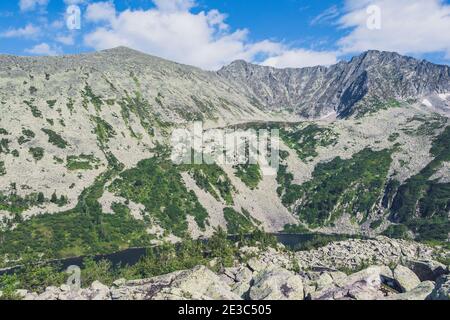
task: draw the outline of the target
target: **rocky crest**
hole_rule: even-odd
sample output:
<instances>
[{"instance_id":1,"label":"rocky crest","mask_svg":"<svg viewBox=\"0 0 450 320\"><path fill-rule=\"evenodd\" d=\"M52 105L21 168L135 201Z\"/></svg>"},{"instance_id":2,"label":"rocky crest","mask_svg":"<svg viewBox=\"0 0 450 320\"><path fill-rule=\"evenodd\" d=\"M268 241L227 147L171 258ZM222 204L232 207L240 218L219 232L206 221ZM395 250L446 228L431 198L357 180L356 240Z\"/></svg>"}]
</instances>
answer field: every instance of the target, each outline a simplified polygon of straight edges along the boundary
<instances>
[{"instance_id":1,"label":"rocky crest","mask_svg":"<svg viewBox=\"0 0 450 320\"><path fill-rule=\"evenodd\" d=\"M346 117L351 114L355 114L359 111L352 109L360 102L367 98L375 98L383 101L388 98L407 99L435 93L447 93L450 89L450 70L448 66L438 65L390 52L369 51L347 62L343 62L327 67L292 68L280 69L250 64L244 61L237 61L221 69L218 74L236 84L263 105L275 110L290 109L307 118L312 118L322 117L334 112L340 117Z\"/></svg>"},{"instance_id":2,"label":"rocky crest","mask_svg":"<svg viewBox=\"0 0 450 320\"><path fill-rule=\"evenodd\" d=\"M320 249L294 254L273 249L262 252L255 248L243 248L241 252L242 256L254 256L246 263L227 268L217 274L202 265L190 270L180 271L149 279L127 281L123 279L115 281L113 287L108 287L95 281L89 288L73 291L68 286L50 287L42 294L19 292L25 299L36 300L175 300L193 299L198 300L236 300L240 299L253 300L369 300L423 300L427 299L442 300L450 300L450 283L448 267L434 260L444 253L418 243L393 240L379 236L376 240L353 240L334 243ZM366 255L370 255L378 250L379 259L364 267L356 262ZM343 273L338 266L352 267L353 272Z\"/></svg>"}]
</instances>

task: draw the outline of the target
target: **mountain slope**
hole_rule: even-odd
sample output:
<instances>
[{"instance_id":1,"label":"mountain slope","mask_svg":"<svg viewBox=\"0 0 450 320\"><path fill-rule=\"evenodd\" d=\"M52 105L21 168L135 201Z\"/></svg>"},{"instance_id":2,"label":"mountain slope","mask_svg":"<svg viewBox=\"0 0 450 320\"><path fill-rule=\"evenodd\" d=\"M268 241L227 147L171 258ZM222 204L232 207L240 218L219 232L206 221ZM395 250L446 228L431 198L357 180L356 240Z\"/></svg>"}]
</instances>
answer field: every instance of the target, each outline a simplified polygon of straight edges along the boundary
<instances>
[{"instance_id":1,"label":"mountain slope","mask_svg":"<svg viewBox=\"0 0 450 320\"><path fill-rule=\"evenodd\" d=\"M374 235L383 233L444 241L450 229L448 218L450 193L449 148L448 142L450 94L449 68L390 53L370 52L328 68L321 67L280 70L257 66L238 61L218 72L207 72L147 55L125 48L118 48L97 53L74 56L35 58L0 56L0 255L6 264L17 259L27 250L49 257L63 257L114 251L132 246L146 246L165 240L176 241L188 236L199 237L211 235L219 226L231 233L248 232L257 228L273 231L293 230ZM202 120L207 134L216 128L276 128L280 130L281 146L281 166L276 176L262 175L261 165L177 165L170 161L171 133L176 129L189 127L194 120ZM313 120L332 113L338 115L339 119ZM314 119L301 121L298 115Z\"/></svg>"}]
</instances>

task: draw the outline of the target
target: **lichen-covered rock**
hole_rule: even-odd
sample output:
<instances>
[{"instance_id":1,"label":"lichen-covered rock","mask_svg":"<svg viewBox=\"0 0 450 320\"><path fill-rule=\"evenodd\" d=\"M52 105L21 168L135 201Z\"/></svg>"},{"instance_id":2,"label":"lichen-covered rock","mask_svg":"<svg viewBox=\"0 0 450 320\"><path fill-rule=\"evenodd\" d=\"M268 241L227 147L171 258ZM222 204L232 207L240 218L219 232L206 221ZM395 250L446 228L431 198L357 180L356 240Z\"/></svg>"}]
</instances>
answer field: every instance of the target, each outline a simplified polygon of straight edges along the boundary
<instances>
[{"instance_id":1,"label":"lichen-covered rock","mask_svg":"<svg viewBox=\"0 0 450 320\"><path fill-rule=\"evenodd\" d=\"M407 292L398 294L383 298L383 299L388 300L425 300L429 298L435 287L435 283L431 281L426 281L421 283L417 286L417 287Z\"/></svg>"},{"instance_id":2,"label":"lichen-covered rock","mask_svg":"<svg viewBox=\"0 0 450 320\"><path fill-rule=\"evenodd\" d=\"M187 299L200 300L237 300L242 299L238 295L232 292L230 287L225 282L221 280L219 276L202 265L193 269L174 273L140 282L127 282L125 286L112 290L112 295L113 299L159 300L183 300Z\"/></svg>"},{"instance_id":3,"label":"lichen-covered rock","mask_svg":"<svg viewBox=\"0 0 450 320\"><path fill-rule=\"evenodd\" d=\"M435 261L431 259L423 259L419 260L408 260L406 264L419 278L422 281L436 281L436 279L443 275L447 272L447 267L443 264L439 262Z\"/></svg>"},{"instance_id":4,"label":"lichen-covered rock","mask_svg":"<svg viewBox=\"0 0 450 320\"><path fill-rule=\"evenodd\" d=\"M319 267L334 269L355 269L364 263L372 263L380 265L389 265L393 263L397 264L407 260L429 260L433 259L433 249L425 245L416 242L386 238L381 236L373 240L368 240L352 239L344 241L330 243L326 246L314 250L297 252L295 256L297 261L301 268L308 269Z\"/></svg>"},{"instance_id":5,"label":"lichen-covered rock","mask_svg":"<svg viewBox=\"0 0 450 320\"><path fill-rule=\"evenodd\" d=\"M356 300L374 300L385 296L381 289L382 283L393 277L392 272L387 266L373 266L343 278L339 278L330 285L312 294L311 297L314 300L345 300L349 299Z\"/></svg>"},{"instance_id":6,"label":"lichen-covered rock","mask_svg":"<svg viewBox=\"0 0 450 320\"><path fill-rule=\"evenodd\" d=\"M399 286L402 292L407 292L415 288L419 285L421 281L420 280L415 273L408 268L405 267L401 265L399 265L394 269L393 274L394 278Z\"/></svg>"},{"instance_id":7,"label":"lichen-covered rock","mask_svg":"<svg viewBox=\"0 0 450 320\"><path fill-rule=\"evenodd\" d=\"M98 281L94 281L90 286L91 292L89 296L89 300L109 300L110 298L110 288L105 285L104 285Z\"/></svg>"},{"instance_id":8,"label":"lichen-covered rock","mask_svg":"<svg viewBox=\"0 0 450 320\"><path fill-rule=\"evenodd\" d=\"M432 293L430 297L430 299L435 300L450 300L450 275L446 275L439 278L436 283L436 286Z\"/></svg>"},{"instance_id":9,"label":"lichen-covered rock","mask_svg":"<svg viewBox=\"0 0 450 320\"><path fill-rule=\"evenodd\" d=\"M303 300L304 294L302 279L301 277L285 269L275 267L264 270L257 274L253 281L254 283L249 292L249 296L251 300Z\"/></svg>"},{"instance_id":10,"label":"lichen-covered rock","mask_svg":"<svg viewBox=\"0 0 450 320\"><path fill-rule=\"evenodd\" d=\"M97 281L93 282L89 288L75 290L69 286L49 287L43 293L37 294L22 290L17 293L26 300L211 300L237 300L241 299L262 300L272 299L277 300L374 300L383 299L404 300L449 299L450 276L437 276L443 273L448 273L448 269L443 265L431 259L420 259L416 257L433 257L427 247L413 242L393 240L382 237L375 240L353 240L333 243L320 249L297 253L295 259L306 258L297 262L304 268L293 273L292 253L273 250L257 251L252 248L245 248L253 254L249 262L237 263L232 267L223 269L218 275L203 265L189 270L179 271L147 279L132 280L118 279L110 288ZM407 266L414 266L413 271L402 265L397 266L393 271L385 264L375 265L348 275L336 269L343 265L348 270L357 267L355 263L365 255L375 254L377 251L382 260L388 262L403 260ZM436 287L432 281L419 282L420 277L429 278L438 277ZM411 257L406 262L404 257Z\"/></svg>"}]
</instances>

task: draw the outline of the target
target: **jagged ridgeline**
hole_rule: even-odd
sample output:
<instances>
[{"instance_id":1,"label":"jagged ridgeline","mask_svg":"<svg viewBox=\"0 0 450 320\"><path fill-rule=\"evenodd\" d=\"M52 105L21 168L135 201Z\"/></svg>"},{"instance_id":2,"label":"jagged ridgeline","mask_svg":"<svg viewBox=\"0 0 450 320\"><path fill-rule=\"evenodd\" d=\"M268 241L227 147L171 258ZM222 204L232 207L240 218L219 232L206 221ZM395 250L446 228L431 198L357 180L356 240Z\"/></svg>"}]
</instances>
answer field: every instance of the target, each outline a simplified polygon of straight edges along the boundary
<instances>
[{"instance_id":1,"label":"jagged ridgeline","mask_svg":"<svg viewBox=\"0 0 450 320\"><path fill-rule=\"evenodd\" d=\"M219 226L231 234L247 233L257 229L271 231L378 234L427 240L446 241L449 233L450 165L449 135L450 67L436 65L391 53L371 51L353 59L333 66L282 70L237 61L217 72L209 72L157 58L125 48L117 48L96 53L61 57L26 57L0 56L0 246L1 264L12 264L27 252L41 254L45 258L62 257L111 252L130 247L149 246L160 241L212 235ZM187 127L194 121L203 121L205 129L278 129L280 136L280 168L275 176L264 175L261 163L176 165L170 159L172 130Z\"/></svg>"}]
</instances>

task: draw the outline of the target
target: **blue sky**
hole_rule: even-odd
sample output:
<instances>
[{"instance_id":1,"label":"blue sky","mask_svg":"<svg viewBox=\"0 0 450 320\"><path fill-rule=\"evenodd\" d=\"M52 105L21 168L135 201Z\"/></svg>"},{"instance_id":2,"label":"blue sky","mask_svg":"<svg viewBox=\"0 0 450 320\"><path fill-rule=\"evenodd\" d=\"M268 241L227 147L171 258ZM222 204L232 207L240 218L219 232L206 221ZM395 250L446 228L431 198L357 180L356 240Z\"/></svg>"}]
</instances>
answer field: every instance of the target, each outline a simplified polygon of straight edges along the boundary
<instances>
[{"instance_id":1,"label":"blue sky","mask_svg":"<svg viewBox=\"0 0 450 320\"><path fill-rule=\"evenodd\" d=\"M328 65L370 49L394 51L443 64L450 64L450 0L309 0L81 0L12 0L0 2L0 53L22 55L59 55L93 51L123 45L168 59L209 69L216 69L237 59L278 67L299 67L315 65ZM80 10L81 30L69 30L66 22L72 18L66 11L70 5L76 5Z\"/></svg>"}]
</instances>

